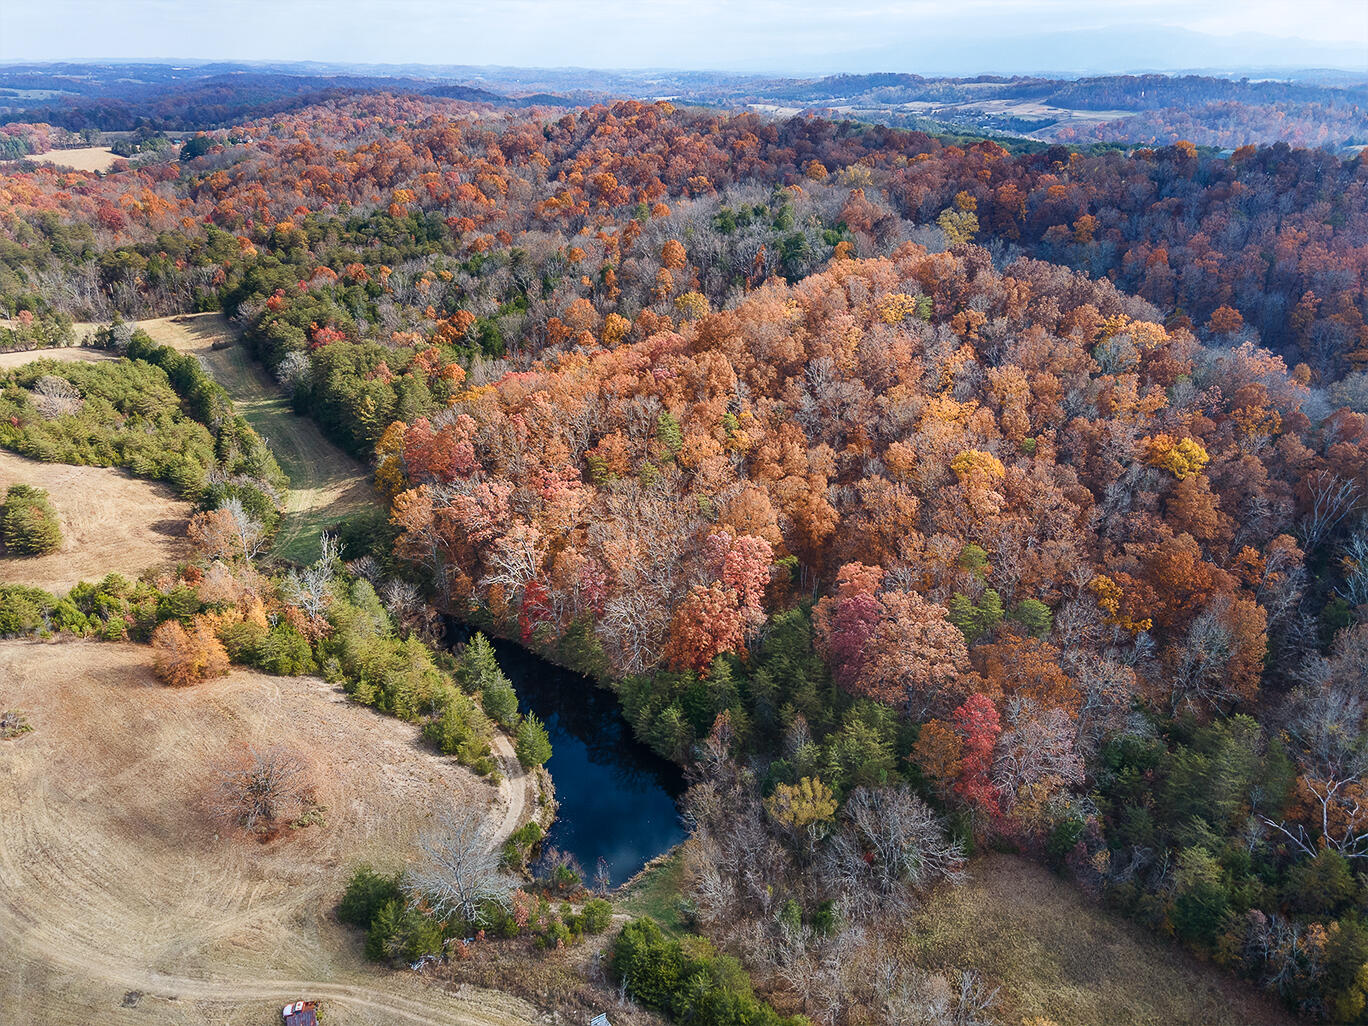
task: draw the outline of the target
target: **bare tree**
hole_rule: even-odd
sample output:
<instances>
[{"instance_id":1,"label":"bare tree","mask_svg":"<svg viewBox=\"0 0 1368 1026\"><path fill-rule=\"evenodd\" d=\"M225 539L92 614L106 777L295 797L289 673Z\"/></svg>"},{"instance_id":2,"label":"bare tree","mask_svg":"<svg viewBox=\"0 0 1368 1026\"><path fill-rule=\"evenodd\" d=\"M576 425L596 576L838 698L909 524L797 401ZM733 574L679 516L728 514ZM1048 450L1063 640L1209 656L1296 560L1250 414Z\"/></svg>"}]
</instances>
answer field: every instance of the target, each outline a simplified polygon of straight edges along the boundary
<instances>
[{"instance_id":1,"label":"bare tree","mask_svg":"<svg viewBox=\"0 0 1368 1026\"><path fill-rule=\"evenodd\" d=\"M989 989L976 970L967 969L959 972L959 985L954 1014L951 1020L956 1026L993 1026L996 1020L989 1014L989 1010L996 1000L998 988Z\"/></svg>"},{"instance_id":2,"label":"bare tree","mask_svg":"<svg viewBox=\"0 0 1368 1026\"><path fill-rule=\"evenodd\" d=\"M312 376L312 367L307 355L301 352L293 352L286 355L276 370L276 376L281 385L294 396L311 388Z\"/></svg>"},{"instance_id":3,"label":"bare tree","mask_svg":"<svg viewBox=\"0 0 1368 1026\"><path fill-rule=\"evenodd\" d=\"M1337 526L1359 509L1362 497L1360 487L1352 480L1346 480L1329 471L1317 471L1312 474L1308 483L1309 507L1301 522L1301 532L1305 550L1310 553L1335 530Z\"/></svg>"},{"instance_id":4,"label":"bare tree","mask_svg":"<svg viewBox=\"0 0 1368 1026\"><path fill-rule=\"evenodd\" d=\"M823 875L840 894L851 913L856 916L882 910L904 908L911 903L913 888L923 887L943 879L957 881L963 878L964 853L960 844L947 838L932 810L906 786L886 788L858 787L848 798L845 809L846 827L833 837L823 858Z\"/></svg>"},{"instance_id":5,"label":"bare tree","mask_svg":"<svg viewBox=\"0 0 1368 1026\"><path fill-rule=\"evenodd\" d=\"M491 903L511 908L510 893L516 883L499 870L500 857L482 831L482 819L475 810L468 808L444 813L433 827L419 839L425 862L410 875L410 886L416 898L425 902L440 916L458 915L467 922L481 924L486 919L486 906Z\"/></svg>"},{"instance_id":6,"label":"bare tree","mask_svg":"<svg viewBox=\"0 0 1368 1026\"><path fill-rule=\"evenodd\" d=\"M263 525L248 514L239 498L231 497L221 502L218 508L231 516L241 552L246 559L255 558L264 548L266 541Z\"/></svg>"},{"instance_id":7,"label":"bare tree","mask_svg":"<svg viewBox=\"0 0 1368 1026\"><path fill-rule=\"evenodd\" d=\"M318 560L302 571L291 571L285 580L284 594L287 601L303 610L311 618L320 618L332 600L331 589L338 560L339 544L336 536L325 533L320 536L321 555Z\"/></svg>"},{"instance_id":8,"label":"bare tree","mask_svg":"<svg viewBox=\"0 0 1368 1026\"><path fill-rule=\"evenodd\" d=\"M408 581L393 579L388 581L381 587L379 596L383 605L399 626L405 630L415 630L423 634L435 633L437 616L433 607L424 601L422 594L417 587Z\"/></svg>"},{"instance_id":9,"label":"bare tree","mask_svg":"<svg viewBox=\"0 0 1368 1026\"><path fill-rule=\"evenodd\" d=\"M47 419L51 419L76 412L82 407L83 400L78 389L67 379L54 375L43 375L37 379L31 391L35 408L40 415Z\"/></svg>"},{"instance_id":10,"label":"bare tree","mask_svg":"<svg viewBox=\"0 0 1368 1026\"><path fill-rule=\"evenodd\" d=\"M372 555L366 554L345 563L346 570L354 576L365 580L373 585L380 579L381 571L379 562Z\"/></svg>"},{"instance_id":11,"label":"bare tree","mask_svg":"<svg viewBox=\"0 0 1368 1026\"><path fill-rule=\"evenodd\" d=\"M1287 823L1264 817L1264 821L1289 839L1308 857L1314 857L1324 845L1337 851L1346 858L1368 858L1368 801L1364 800L1362 784L1368 773L1368 626L1362 625L1339 634L1331 657L1312 657L1302 671L1303 684L1296 689L1289 700L1287 732L1294 743L1293 751L1299 765L1303 789L1314 800L1311 830L1302 823Z\"/></svg>"},{"instance_id":12,"label":"bare tree","mask_svg":"<svg viewBox=\"0 0 1368 1026\"><path fill-rule=\"evenodd\" d=\"M1346 570L1345 581L1337 593L1353 608L1368 605L1368 523L1360 525L1344 544L1343 561Z\"/></svg>"},{"instance_id":13,"label":"bare tree","mask_svg":"<svg viewBox=\"0 0 1368 1026\"><path fill-rule=\"evenodd\" d=\"M546 543L538 527L518 521L514 523L505 534L494 542L485 556L488 573L480 582L482 587L501 586L514 602L519 600L526 585L536 577L540 569Z\"/></svg>"},{"instance_id":14,"label":"bare tree","mask_svg":"<svg viewBox=\"0 0 1368 1026\"><path fill-rule=\"evenodd\" d=\"M605 858L599 856L593 879L594 892L600 896L607 896L612 886L612 878L610 866Z\"/></svg>"},{"instance_id":15,"label":"bare tree","mask_svg":"<svg viewBox=\"0 0 1368 1026\"><path fill-rule=\"evenodd\" d=\"M260 748L248 746L219 766L217 788L212 800L215 811L227 819L249 830L270 830L282 820L301 814L312 800L312 790L304 764L294 752L282 746Z\"/></svg>"}]
</instances>

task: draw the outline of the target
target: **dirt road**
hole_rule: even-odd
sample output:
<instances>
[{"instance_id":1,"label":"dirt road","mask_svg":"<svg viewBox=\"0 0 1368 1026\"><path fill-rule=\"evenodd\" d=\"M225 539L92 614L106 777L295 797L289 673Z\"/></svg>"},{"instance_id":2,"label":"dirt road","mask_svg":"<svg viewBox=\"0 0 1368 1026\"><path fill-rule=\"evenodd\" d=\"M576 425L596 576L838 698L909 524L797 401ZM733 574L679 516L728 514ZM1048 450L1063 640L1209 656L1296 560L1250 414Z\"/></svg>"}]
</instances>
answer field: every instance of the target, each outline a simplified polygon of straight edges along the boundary
<instances>
[{"instance_id":1,"label":"dirt road","mask_svg":"<svg viewBox=\"0 0 1368 1026\"><path fill-rule=\"evenodd\" d=\"M507 735L501 732L495 732L492 747L504 778L499 787L499 804L503 806L503 814L499 821L487 823L488 834L500 846L533 813L528 804L536 801L536 785L534 775L525 770L517 758L513 743Z\"/></svg>"},{"instance_id":2,"label":"dirt road","mask_svg":"<svg viewBox=\"0 0 1368 1026\"><path fill-rule=\"evenodd\" d=\"M496 793L460 766L425 749L416 728L355 704L317 678L274 678L239 670L226 679L187 689L166 689L152 680L145 646L88 642L40 643L0 642L0 707L23 710L34 729L16 741L0 742L0 1018L7 1023L269 1023L288 999L322 998L330 1024L414 1023L429 1026L512 1026L534 1020L534 1009L508 995L471 989L448 993L407 974L374 968L362 960L360 936L337 923L330 913L351 870L363 860L389 870L412 858L417 833L444 805L491 802ZM309 758L327 821L263 845L235 835L204 811L216 762L237 745L283 739Z\"/></svg>"}]
</instances>

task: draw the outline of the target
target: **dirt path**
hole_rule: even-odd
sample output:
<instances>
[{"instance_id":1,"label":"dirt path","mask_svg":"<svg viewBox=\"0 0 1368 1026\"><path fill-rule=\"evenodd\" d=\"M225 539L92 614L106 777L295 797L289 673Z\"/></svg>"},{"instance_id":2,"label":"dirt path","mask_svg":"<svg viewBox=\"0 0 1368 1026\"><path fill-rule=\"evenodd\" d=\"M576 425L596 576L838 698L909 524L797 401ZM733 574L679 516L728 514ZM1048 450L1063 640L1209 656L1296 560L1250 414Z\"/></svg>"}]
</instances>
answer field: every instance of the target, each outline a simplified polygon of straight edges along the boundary
<instances>
[{"instance_id":1,"label":"dirt path","mask_svg":"<svg viewBox=\"0 0 1368 1026\"><path fill-rule=\"evenodd\" d=\"M147 569L174 564L189 552L184 532L194 506L176 498L170 486L133 477L122 470L40 462L0 450L0 500L9 484L25 483L46 489L61 521L63 543L60 551L40 557L0 557L0 583L18 583L65 595L79 580L97 581L113 571L135 578Z\"/></svg>"},{"instance_id":2,"label":"dirt path","mask_svg":"<svg viewBox=\"0 0 1368 1026\"><path fill-rule=\"evenodd\" d=\"M192 689L167 689L152 680L145 646L88 642L0 642L0 707L23 710L34 730L0 746L0 1020L8 1023L267 1023L289 999L321 998L330 1024L416 1023L425 1026L516 1026L536 1019L535 1009L505 994L465 988L450 994L408 974L378 969L362 960L360 936L337 923L331 912L353 867L364 860L387 870L413 857L416 836L436 811L451 804L484 803L495 793L464 768L425 749L416 728L357 705L318 678L275 678L244 671ZM327 822L262 845L236 836L204 811L215 763L241 743L269 743L284 738L309 759Z\"/></svg>"},{"instance_id":3,"label":"dirt path","mask_svg":"<svg viewBox=\"0 0 1368 1026\"><path fill-rule=\"evenodd\" d=\"M492 746L504 778L499 787L499 803L504 804L504 812L500 822L488 824L496 846L501 845L522 823L527 816L530 794L534 793L535 777L523 768L516 755L514 745L507 735L496 731Z\"/></svg>"},{"instance_id":4,"label":"dirt path","mask_svg":"<svg viewBox=\"0 0 1368 1026\"><path fill-rule=\"evenodd\" d=\"M220 314L207 313L139 321L137 325L155 341L195 356L230 396L238 410L267 441L290 481L291 490L275 553L296 562L307 562L317 557L319 533L345 519L348 514L378 501L371 488L369 471L325 438L313 420L295 414L278 387L242 345L232 344L214 350L213 345L233 339L233 330Z\"/></svg>"}]
</instances>

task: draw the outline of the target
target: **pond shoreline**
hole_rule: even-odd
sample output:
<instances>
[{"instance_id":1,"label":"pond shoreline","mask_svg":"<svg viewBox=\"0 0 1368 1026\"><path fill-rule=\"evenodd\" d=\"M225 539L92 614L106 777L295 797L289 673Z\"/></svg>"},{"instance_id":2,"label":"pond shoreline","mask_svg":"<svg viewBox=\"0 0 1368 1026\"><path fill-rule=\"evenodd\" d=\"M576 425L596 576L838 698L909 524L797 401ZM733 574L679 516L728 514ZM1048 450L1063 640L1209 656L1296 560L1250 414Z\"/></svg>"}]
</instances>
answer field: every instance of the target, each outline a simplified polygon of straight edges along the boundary
<instances>
[{"instance_id":1,"label":"pond shoreline","mask_svg":"<svg viewBox=\"0 0 1368 1026\"><path fill-rule=\"evenodd\" d=\"M552 757L545 768L555 785L556 813L541 845L544 852L554 848L575 857L587 881L606 870L614 888L628 881L655 859L672 851L685 837L677 803L686 786L683 770L644 745L624 718L614 690L532 648L501 635L486 624L469 623L450 615L444 617L444 648L453 649L479 631L491 639L501 668L513 683L521 711L533 713L545 723L552 742Z\"/></svg>"}]
</instances>

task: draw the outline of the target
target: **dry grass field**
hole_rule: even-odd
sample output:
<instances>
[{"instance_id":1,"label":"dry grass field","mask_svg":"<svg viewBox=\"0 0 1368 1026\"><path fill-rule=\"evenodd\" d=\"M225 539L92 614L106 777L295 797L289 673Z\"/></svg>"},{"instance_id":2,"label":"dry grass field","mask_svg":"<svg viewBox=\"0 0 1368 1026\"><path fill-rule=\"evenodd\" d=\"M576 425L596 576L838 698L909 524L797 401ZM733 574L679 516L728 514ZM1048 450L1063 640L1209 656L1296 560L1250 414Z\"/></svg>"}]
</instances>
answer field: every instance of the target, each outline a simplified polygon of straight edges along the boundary
<instances>
[{"instance_id":1,"label":"dry grass field","mask_svg":"<svg viewBox=\"0 0 1368 1026\"><path fill-rule=\"evenodd\" d=\"M419 743L417 728L349 702L334 688L315 678L275 678L241 671L209 684L173 691L154 682L147 647L89 642L0 642L0 706L23 711L33 731L0 747L0 1019L15 1026L42 1023L267 1024L288 999L321 998L329 1024L413 1023L428 1026L508 1026L533 1020L533 1008L507 995L466 987L449 993L410 974L374 968L362 960L360 940L330 914L352 868L363 859L385 868L403 864L433 810L456 803L490 804L497 793L453 761L437 757ZM262 844L215 822L205 809L215 762L237 745L287 739L312 761L319 802L327 808L325 822Z\"/></svg>"},{"instance_id":2,"label":"dry grass field","mask_svg":"<svg viewBox=\"0 0 1368 1026\"><path fill-rule=\"evenodd\" d=\"M910 926L920 960L931 967L977 967L990 985L1001 989L995 1013L1003 1022L1016 1024L1041 1016L1062 1026L1096 1026L1108 1023L1142 1026L1258 1026L1296 1022L1282 1007L1221 970L1200 964L1176 946L1165 943L1101 907L1064 880L1030 860L1004 855L987 855L970 863L970 879L965 885L936 891Z\"/></svg>"},{"instance_id":3,"label":"dry grass field","mask_svg":"<svg viewBox=\"0 0 1368 1026\"><path fill-rule=\"evenodd\" d=\"M32 350L20 350L0 352L0 371L8 371L38 360L54 360L60 362L97 362L114 358L114 354L104 350L77 346Z\"/></svg>"},{"instance_id":4,"label":"dry grass field","mask_svg":"<svg viewBox=\"0 0 1368 1026\"><path fill-rule=\"evenodd\" d=\"M164 484L136 478L119 469L45 463L0 450L0 492L15 482L46 488L60 518L63 536L62 550L43 557L0 557L0 583L19 583L62 594L81 580L97 580L114 571L135 578L145 570L171 564L188 555L185 529L194 505L176 498L172 489Z\"/></svg>"},{"instance_id":5,"label":"dry grass field","mask_svg":"<svg viewBox=\"0 0 1368 1026\"><path fill-rule=\"evenodd\" d=\"M46 162L72 170L101 172L109 170L115 160L120 158L106 147L83 147L79 148L51 150L27 158L38 163Z\"/></svg>"}]
</instances>

